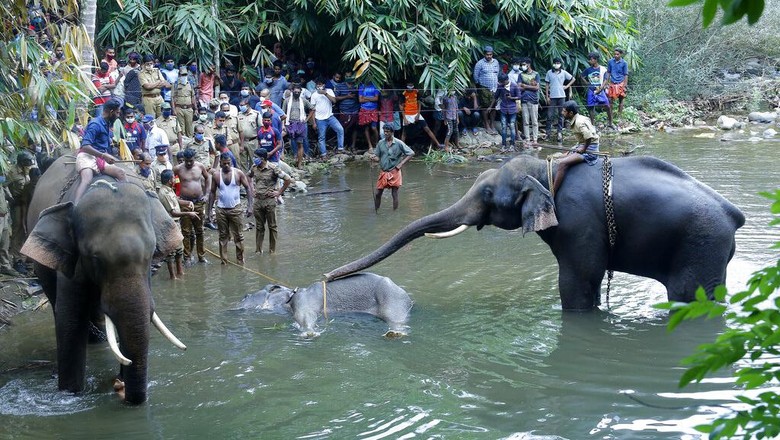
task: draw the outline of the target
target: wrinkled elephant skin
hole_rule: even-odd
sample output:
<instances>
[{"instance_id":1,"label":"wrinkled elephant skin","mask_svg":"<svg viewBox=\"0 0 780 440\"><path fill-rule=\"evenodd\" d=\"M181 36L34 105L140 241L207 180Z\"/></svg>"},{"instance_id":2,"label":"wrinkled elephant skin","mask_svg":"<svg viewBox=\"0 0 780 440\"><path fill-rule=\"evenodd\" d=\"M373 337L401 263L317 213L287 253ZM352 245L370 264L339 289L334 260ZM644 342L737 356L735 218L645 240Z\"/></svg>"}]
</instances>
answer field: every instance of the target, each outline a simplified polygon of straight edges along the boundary
<instances>
[{"instance_id":1,"label":"wrinkled elephant skin","mask_svg":"<svg viewBox=\"0 0 780 440\"><path fill-rule=\"evenodd\" d=\"M423 235L449 232L463 226L476 226L478 230L490 224L509 231L523 227L523 232L534 231L549 245L559 265L559 292L563 310L590 310L599 305L601 284L606 270L619 271L655 279L665 285L669 300L689 302L694 299L697 288L702 285L710 295L716 286L725 282L727 265L735 251L735 231L744 224L744 216L735 206L710 188L669 163L650 157L611 158L614 175L612 184L617 240L610 253L602 177L603 159L592 166L581 164L571 167L554 199L549 192L546 161L522 155L497 168L483 172L464 196L448 208L414 221L372 253L327 273L325 279L334 279L368 268L392 254L410 241Z\"/></svg>"},{"instance_id":2,"label":"wrinkled elephant skin","mask_svg":"<svg viewBox=\"0 0 780 440\"><path fill-rule=\"evenodd\" d=\"M29 236L21 251L35 261L35 270L53 307L57 342L58 385L61 390L80 392L84 389L86 362L86 349L91 327L105 318L107 333L115 332L121 354L127 358L120 370L120 378L125 384L125 401L135 404L144 402L147 397L147 359L151 320L154 315L154 304L151 294L150 263L155 254L166 255L176 249L183 238L155 195L130 182L120 182L104 177L95 180L76 206L71 202L73 193L78 184L71 156L58 159L42 176L34 193L28 218Z\"/></svg>"}]
</instances>

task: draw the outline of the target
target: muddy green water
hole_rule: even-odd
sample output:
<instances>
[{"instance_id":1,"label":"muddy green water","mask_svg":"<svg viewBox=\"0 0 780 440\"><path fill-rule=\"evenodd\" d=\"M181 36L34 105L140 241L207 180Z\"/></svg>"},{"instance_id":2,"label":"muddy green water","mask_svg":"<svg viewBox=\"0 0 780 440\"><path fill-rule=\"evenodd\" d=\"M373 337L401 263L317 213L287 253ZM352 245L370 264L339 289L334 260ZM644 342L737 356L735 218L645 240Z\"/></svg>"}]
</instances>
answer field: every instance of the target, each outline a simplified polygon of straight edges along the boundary
<instances>
[{"instance_id":1,"label":"muddy green water","mask_svg":"<svg viewBox=\"0 0 780 440\"><path fill-rule=\"evenodd\" d=\"M90 346L88 356L89 390L78 397L58 392L51 367L0 374L0 438L265 439L386 439L409 438L492 439L504 438L625 439L698 438L693 427L734 403L733 383L726 377L679 390L676 385L682 371L679 360L723 330L721 322L693 322L672 334L665 332L666 315L650 306L665 299L662 287L654 281L617 273L608 310L584 314L561 313L557 291L557 266L547 246L538 237L489 227L480 232L470 230L451 240L418 240L372 269L406 288L415 300L408 338L384 340L384 322L361 315L332 317L319 339L299 339L290 317L230 310L245 294L258 289L268 281L236 267L216 264L191 268L182 282L171 282L163 272L152 279L158 313L189 349L180 353L154 331L149 360L149 402L139 407L121 406L109 388L117 364L105 345ZM279 211L281 249L276 256L248 254L247 267L294 286L312 284L326 271L371 251L408 222L451 204L470 187L477 172L499 164L438 165L431 168L418 161L405 168L400 210L392 212L388 193L379 216L373 212L371 190L377 171L361 163L313 179L317 189L353 188L351 192L326 195L289 197ZM778 258L769 246L780 238L777 228L769 230L768 202L756 193L777 187L780 177L779 143L694 138L691 131L629 139L646 145L636 154L650 154L671 161L720 192L744 211L748 222L737 234L738 250L729 267L728 288L741 289L753 271ZM18 316L16 325L0 333L0 363L6 368L55 357L55 343L50 310ZM215 249L216 233L208 231L208 248ZM247 232L249 250L254 248L254 231ZM644 406L629 398L627 393L657 407Z\"/></svg>"}]
</instances>

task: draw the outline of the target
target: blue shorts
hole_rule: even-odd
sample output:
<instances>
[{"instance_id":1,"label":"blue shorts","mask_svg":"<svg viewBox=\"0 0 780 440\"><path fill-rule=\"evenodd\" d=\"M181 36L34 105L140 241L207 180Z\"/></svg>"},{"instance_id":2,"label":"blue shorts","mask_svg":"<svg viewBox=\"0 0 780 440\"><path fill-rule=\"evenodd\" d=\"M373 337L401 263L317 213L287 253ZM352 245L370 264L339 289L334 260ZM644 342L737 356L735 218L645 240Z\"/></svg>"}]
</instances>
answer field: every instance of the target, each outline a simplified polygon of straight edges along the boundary
<instances>
[{"instance_id":1,"label":"blue shorts","mask_svg":"<svg viewBox=\"0 0 780 440\"><path fill-rule=\"evenodd\" d=\"M604 106L609 106L610 102L605 91L603 89L600 93L596 93L592 88L587 91L587 98L586 105L587 107Z\"/></svg>"},{"instance_id":2,"label":"blue shorts","mask_svg":"<svg viewBox=\"0 0 780 440\"><path fill-rule=\"evenodd\" d=\"M434 110L433 113L433 117L435 120L442 121L444 120L443 113L442 111Z\"/></svg>"},{"instance_id":3,"label":"blue shorts","mask_svg":"<svg viewBox=\"0 0 780 440\"><path fill-rule=\"evenodd\" d=\"M585 153L579 153L583 158L586 163L591 166L596 164L598 157L596 154L591 154L599 151L599 144L591 144L588 148ZM580 147L578 145L575 149Z\"/></svg>"}]
</instances>

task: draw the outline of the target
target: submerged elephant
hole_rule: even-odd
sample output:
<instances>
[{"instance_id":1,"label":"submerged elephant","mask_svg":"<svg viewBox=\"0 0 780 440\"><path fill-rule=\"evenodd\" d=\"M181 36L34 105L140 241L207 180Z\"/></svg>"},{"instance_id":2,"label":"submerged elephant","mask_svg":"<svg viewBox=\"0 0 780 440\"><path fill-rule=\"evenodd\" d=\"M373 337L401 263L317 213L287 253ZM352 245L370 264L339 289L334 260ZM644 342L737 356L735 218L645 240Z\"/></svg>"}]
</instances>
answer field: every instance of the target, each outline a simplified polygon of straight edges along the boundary
<instances>
[{"instance_id":1,"label":"submerged elephant","mask_svg":"<svg viewBox=\"0 0 780 440\"><path fill-rule=\"evenodd\" d=\"M59 159L41 176L31 202L28 219L29 236L21 251L35 261L35 270L54 311L57 346L58 383L60 390L79 392L84 389L87 344L90 333L104 314L106 335L112 351L121 364L120 375L125 401L135 404L145 402L147 395L147 358L151 322L172 342L180 348L186 348L164 325L156 314L151 292L150 265L153 255L164 256L175 250L181 242L182 235L155 195L130 182L118 182L106 177L96 178L77 205L71 201L79 180L71 158L66 156Z\"/></svg>"},{"instance_id":2,"label":"submerged elephant","mask_svg":"<svg viewBox=\"0 0 780 440\"><path fill-rule=\"evenodd\" d=\"M509 231L523 227L523 232L534 231L549 245L559 265L559 290L562 308L566 310L589 310L599 305L601 283L607 270L620 271L655 279L665 285L669 300L692 301L698 287L703 286L710 295L714 287L725 282L727 265L735 251L735 231L744 224L744 216L735 206L710 188L669 163L650 157L613 158L612 193L617 242L610 251L602 175L603 159L593 166L583 164L571 167L553 201L545 161L528 156L520 156L498 168L483 172L464 196L448 208L412 222L371 254L336 269L324 275L330 280L367 268L388 257L410 241L425 234L440 238L452 236L473 225L479 230L489 224Z\"/></svg>"},{"instance_id":3,"label":"submerged elephant","mask_svg":"<svg viewBox=\"0 0 780 440\"><path fill-rule=\"evenodd\" d=\"M268 285L258 292L246 295L238 305L238 309L253 309L271 311L278 313L291 312L303 336L317 336L315 326L319 316L340 313L367 313L377 317L388 323L390 328L385 336L400 336L406 333L406 324L413 302L408 293L388 278L371 273L361 273L326 283L324 292L322 281L303 288L292 289L277 285Z\"/></svg>"}]
</instances>

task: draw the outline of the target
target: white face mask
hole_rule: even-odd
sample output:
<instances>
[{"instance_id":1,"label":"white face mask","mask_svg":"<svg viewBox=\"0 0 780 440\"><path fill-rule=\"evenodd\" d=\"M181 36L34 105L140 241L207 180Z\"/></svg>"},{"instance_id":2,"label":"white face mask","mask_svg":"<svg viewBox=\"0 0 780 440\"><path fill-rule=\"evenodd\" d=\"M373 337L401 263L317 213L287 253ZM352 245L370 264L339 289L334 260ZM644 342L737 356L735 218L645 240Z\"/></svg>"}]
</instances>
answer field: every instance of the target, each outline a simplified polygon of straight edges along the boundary
<instances>
[{"instance_id":1,"label":"white face mask","mask_svg":"<svg viewBox=\"0 0 780 440\"><path fill-rule=\"evenodd\" d=\"M557 70L559 70L561 68L561 64L557 63L555 63L554 65L553 63L553 68Z\"/></svg>"},{"instance_id":2,"label":"white face mask","mask_svg":"<svg viewBox=\"0 0 780 440\"><path fill-rule=\"evenodd\" d=\"M526 65L522 65L524 66L521 66L522 71L524 71L524 72L528 70L528 66Z\"/></svg>"},{"instance_id":3,"label":"white face mask","mask_svg":"<svg viewBox=\"0 0 780 440\"><path fill-rule=\"evenodd\" d=\"M513 70L515 71L519 71L520 67L520 65L513 65Z\"/></svg>"}]
</instances>

